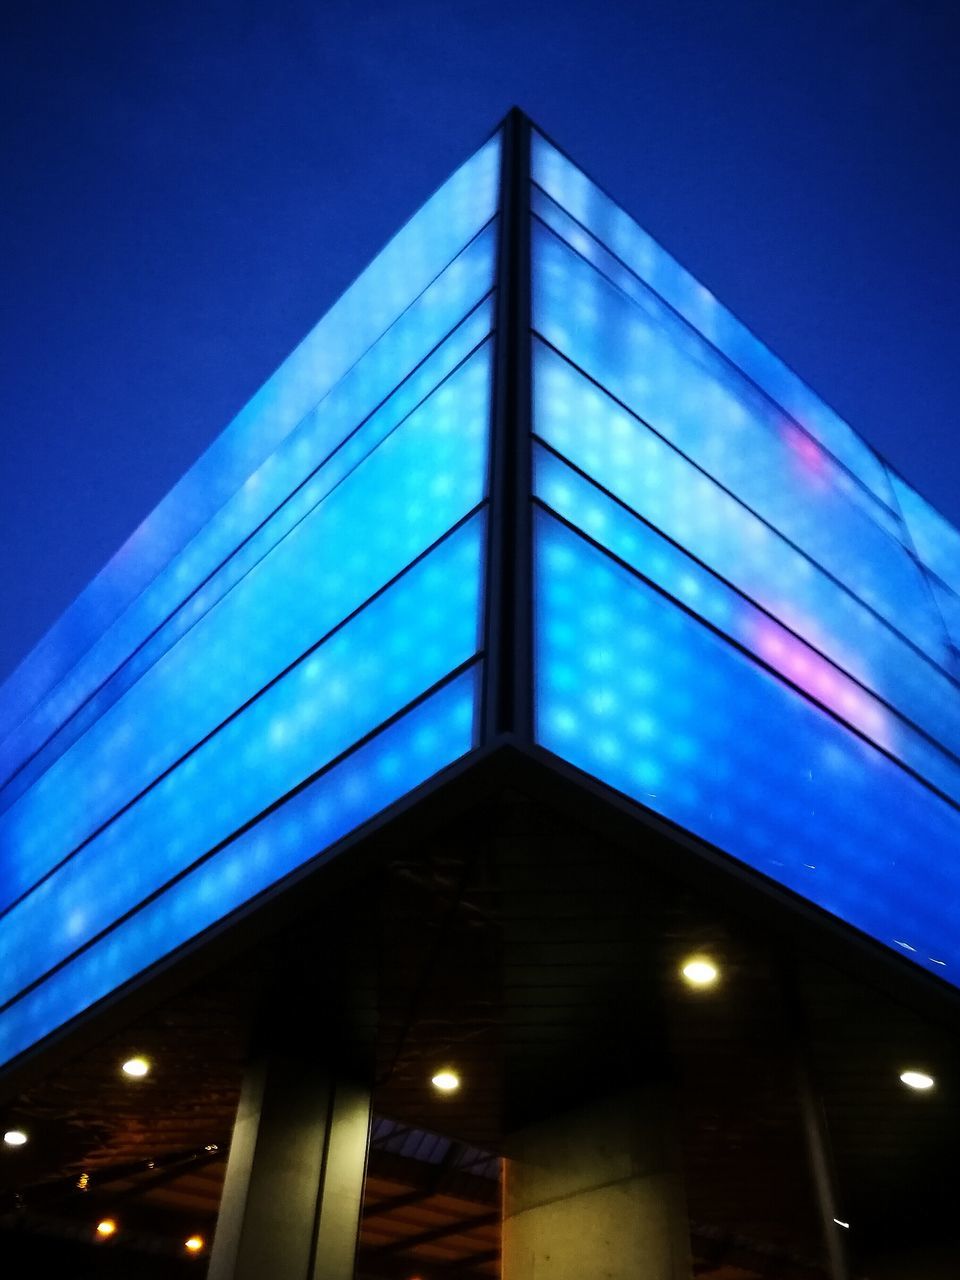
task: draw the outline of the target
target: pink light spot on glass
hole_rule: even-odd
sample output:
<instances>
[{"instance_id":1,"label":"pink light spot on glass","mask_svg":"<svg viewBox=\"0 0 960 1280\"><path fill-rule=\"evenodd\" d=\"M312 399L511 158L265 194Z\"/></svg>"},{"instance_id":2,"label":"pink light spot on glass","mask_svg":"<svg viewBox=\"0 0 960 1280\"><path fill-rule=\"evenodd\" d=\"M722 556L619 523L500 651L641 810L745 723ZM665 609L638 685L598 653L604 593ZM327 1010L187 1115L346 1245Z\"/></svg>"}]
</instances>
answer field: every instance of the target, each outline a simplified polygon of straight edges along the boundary
<instances>
[{"instance_id":1,"label":"pink light spot on glass","mask_svg":"<svg viewBox=\"0 0 960 1280\"><path fill-rule=\"evenodd\" d=\"M822 481L826 476L829 466L827 455L814 439L804 431L791 424L785 424L783 429L784 437L793 456L807 474Z\"/></svg>"},{"instance_id":2,"label":"pink light spot on glass","mask_svg":"<svg viewBox=\"0 0 960 1280\"><path fill-rule=\"evenodd\" d=\"M876 699L798 638L792 635L771 619L760 617L754 623L753 649L760 657L794 684L861 732L877 745L886 749L891 747L891 721Z\"/></svg>"}]
</instances>

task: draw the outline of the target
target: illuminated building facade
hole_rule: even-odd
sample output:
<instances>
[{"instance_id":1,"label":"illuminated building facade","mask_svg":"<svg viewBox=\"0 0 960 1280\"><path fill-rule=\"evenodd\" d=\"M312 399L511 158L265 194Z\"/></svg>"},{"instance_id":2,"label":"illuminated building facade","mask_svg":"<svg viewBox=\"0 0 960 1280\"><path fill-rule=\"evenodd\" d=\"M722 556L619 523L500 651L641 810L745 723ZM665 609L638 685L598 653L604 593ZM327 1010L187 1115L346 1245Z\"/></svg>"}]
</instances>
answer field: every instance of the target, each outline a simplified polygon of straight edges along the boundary
<instances>
[{"instance_id":1,"label":"illuminated building facade","mask_svg":"<svg viewBox=\"0 0 960 1280\"><path fill-rule=\"evenodd\" d=\"M514 112L395 237L72 606L0 692L1 1059L19 1087L43 1056L112 1017L128 993L240 932L376 840L398 815L473 813L517 791L654 868L694 884L728 884L733 911L769 912L862 972L871 967L950 1026L960 971L956 851L960 829L960 535L524 117ZM500 1054L497 1149L508 1155L502 1273L509 1280L580 1275L691 1275L681 1165L671 1154L659 1070L636 1087L632 1051L621 1053L612 1103L590 1069L538 1116L528 1078L550 1052L541 1045L512 1076L510 1047ZM241 1109L210 1275L353 1275L370 1091L356 1081L317 1083L285 1068L277 1085L264 1067ZM272 1124L288 1135L310 1111L318 1169L293 1176L285 1197L320 1206L301 1245L278 1246L275 1221L257 1198ZM813 1166L809 1194L824 1231L813 1260L779 1245L794 1275L847 1275L840 1204L823 1131L808 1106L799 1123ZM623 1131L627 1210L605 1207L609 1256L591 1235L602 1187L620 1177L597 1151ZM362 1275L412 1274L388 1242ZM515 852L496 864L503 901L521 877ZM537 1173L567 1144L561 1194ZM941 1274L901 1237L917 1280ZM336 1211L329 1181L342 1164L349 1208ZM280 1091L294 1111L279 1121L264 1101ZM534 861L556 887L549 864L560 835ZM604 999L600 1044L617 1039ZM708 928L705 954L724 952ZM651 931L666 938L666 906ZM501 957L512 944L500 917Z\"/></svg>"}]
</instances>

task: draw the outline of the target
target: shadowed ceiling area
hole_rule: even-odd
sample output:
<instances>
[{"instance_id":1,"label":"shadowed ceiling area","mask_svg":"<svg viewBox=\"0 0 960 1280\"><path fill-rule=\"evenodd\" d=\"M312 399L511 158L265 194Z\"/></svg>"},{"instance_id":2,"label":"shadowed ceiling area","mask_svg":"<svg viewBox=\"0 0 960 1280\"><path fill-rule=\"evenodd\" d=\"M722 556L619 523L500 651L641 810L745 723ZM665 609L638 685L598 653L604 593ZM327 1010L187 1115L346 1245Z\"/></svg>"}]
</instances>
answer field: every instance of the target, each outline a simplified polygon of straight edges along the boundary
<instances>
[{"instance_id":1,"label":"shadowed ceiling area","mask_svg":"<svg viewBox=\"0 0 960 1280\"><path fill-rule=\"evenodd\" d=\"M671 1091L683 1155L694 1274L707 1280L806 1280L825 1276L822 1226L809 1170L801 1092L806 1077L825 1118L835 1184L855 1276L869 1276L876 1259L908 1245L919 1230L933 1246L953 1229L949 1203L954 1155L960 1136L956 1088L960 1067L950 1006L923 1015L810 949L802 961L792 940L753 912L739 913L664 869L658 835L642 835L629 847L585 812L580 821L515 791L457 816L381 834L355 873L329 880L323 905L306 896L273 935L256 939L132 1015L121 1012L100 1038L48 1067L3 1107L0 1122L30 1135L23 1148L0 1147L0 1236L5 1257L78 1275L201 1276L209 1258L244 1064L271 1029L297 1021L310 1052L372 1074L374 1114L356 1274L364 1280L499 1276L500 1152L508 1133L596 1094L655 1079ZM692 991L679 976L685 958L706 952L718 962L719 980L710 990ZM924 1097L903 1089L898 1073L911 1064L935 1070L938 1086ZM441 1097L430 1077L444 1065L457 1070L462 1088ZM144 1080L130 1081L119 1068L134 1053L153 1064ZM96 1224L109 1217L119 1225L113 1237L97 1240ZM191 1235L204 1241L193 1257L184 1248Z\"/></svg>"}]
</instances>

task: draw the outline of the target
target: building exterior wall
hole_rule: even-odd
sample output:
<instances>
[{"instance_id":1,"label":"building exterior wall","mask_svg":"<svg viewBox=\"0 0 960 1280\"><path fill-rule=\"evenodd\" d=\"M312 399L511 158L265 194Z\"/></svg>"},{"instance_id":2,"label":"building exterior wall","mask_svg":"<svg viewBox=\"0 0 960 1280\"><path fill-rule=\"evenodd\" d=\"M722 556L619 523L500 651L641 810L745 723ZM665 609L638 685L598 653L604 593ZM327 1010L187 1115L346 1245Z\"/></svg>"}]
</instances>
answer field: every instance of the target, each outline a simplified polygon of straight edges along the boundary
<instances>
[{"instance_id":1,"label":"building exterior wall","mask_svg":"<svg viewBox=\"0 0 960 1280\"><path fill-rule=\"evenodd\" d=\"M541 134L515 115L507 149L499 130L410 221L147 520L0 691L0 1067L299 870L481 743L495 649L514 687L532 691L534 730L515 724L512 745L541 749L709 844L949 981L960 969L954 914L960 783L960 535ZM497 641L533 608L533 653ZM514 614L489 607L508 579L516 591ZM532 532L533 578L511 571ZM516 450L514 474L531 486L504 484L504 449ZM521 401L530 376L532 439ZM504 391L506 366L519 390L511 402Z\"/></svg>"},{"instance_id":2,"label":"building exterior wall","mask_svg":"<svg viewBox=\"0 0 960 1280\"><path fill-rule=\"evenodd\" d=\"M960 973L955 924L960 872L955 852L960 834L960 704L956 650L958 535L861 440L574 166L535 132L532 155L532 263L537 739L553 753L948 980Z\"/></svg>"},{"instance_id":3,"label":"building exterior wall","mask_svg":"<svg viewBox=\"0 0 960 1280\"><path fill-rule=\"evenodd\" d=\"M0 818L0 928L4 957L0 982L0 1063L14 1057L295 870L472 747L475 739L492 368L493 289L497 247L499 136L495 135L411 220L143 525L8 682L0 701L4 785Z\"/></svg>"}]
</instances>

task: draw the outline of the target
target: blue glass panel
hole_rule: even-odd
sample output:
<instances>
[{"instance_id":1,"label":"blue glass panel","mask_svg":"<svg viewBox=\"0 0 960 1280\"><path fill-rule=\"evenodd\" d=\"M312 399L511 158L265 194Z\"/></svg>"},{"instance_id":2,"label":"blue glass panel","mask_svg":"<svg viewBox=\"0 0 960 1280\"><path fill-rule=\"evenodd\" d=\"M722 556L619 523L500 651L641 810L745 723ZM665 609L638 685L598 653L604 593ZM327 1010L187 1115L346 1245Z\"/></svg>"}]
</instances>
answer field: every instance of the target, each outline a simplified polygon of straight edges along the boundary
<instances>
[{"instance_id":1,"label":"blue glass panel","mask_svg":"<svg viewBox=\"0 0 960 1280\"><path fill-rule=\"evenodd\" d=\"M79 853L8 911L1 922L7 957L0 979L0 1003L99 933L307 778L475 653L478 637L482 518L475 517L197 748L95 836ZM160 737L180 718L183 702L171 698L165 711L157 706L152 731ZM16 860L10 871L36 879L36 865ZM50 828L54 815L33 815L35 827ZM93 756L92 768L105 768L111 757ZM212 682L216 663L205 669Z\"/></svg>"},{"instance_id":2,"label":"blue glass panel","mask_svg":"<svg viewBox=\"0 0 960 1280\"><path fill-rule=\"evenodd\" d=\"M482 305L391 395L392 389L492 286L496 244L495 225L481 234L308 415L86 653L0 746L0 779L7 776L96 691L98 707L104 706L103 685L132 653L131 667L111 682L111 694L126 686L199 617L215 592L224 590L297 522L317 499L317 493L325 491L411 409L490 331L491 304ZM382 405L359 431L360 440L350 435L378 405ZM309 478L332 452L334 456L318 477ZM94 718L86 706L82 713L87 724ZM216 586L204 582L216 573ZM185 608L166 623L185 600Z\"/></svg>"},{"instance_id":3,"label":"blue glass panel","mask_svg":"<svg viewBox=\"0 0 960 1280\"><path fill-rule=\"evenodd\" d=\"M650 295L650 307L636 305L539 223L534 226L534 317L536 327L550 342L744 502L938 660L943 660L945 637L917 568L902 546L849 501L833 482L830 458L791 423L775 417L767 402L749 392L729 369L710 358L701 341Z\"/></svg>"},{"instance_id":4,"label":"blue glass panel","mask_svg":"<svg viewBox=\"0 0 960 1280\"><path fill-rule=\"evenodd\" d=\"M273 547L299 525L324 498L382 441L488 331L493 308L485 302L437 352L373 414L292 497L192 594L182 608L152 634L46 746L0 793L0 811L8 807L39 775L181 637L260 562ZM59 714L61 689L65 699L74 699L91 673L86 662L68 677L31 719L18 728L8 740L9 764L38 740ZM124 617L140 627L153 620L157 603L163 608L164 580L159 580ZM180 557L170 569L169 589L176 591ZM480 403L465 403L462 410L475 422ZM474 384L469 392L476 398L486 393ZM471 375L475 384L480 365L473 365ZM457 381L465 400L468 388ZM194 558L192 544L183 557Z\"/></svg>"},{"instance_id":5,"label":"blue glass panel","mask_svg":"<svg viewBox=\"0 0 960 1280\"><path fill-rule=\"evenodd\" d=\"M886 504L892 502L883 465L866 443L718 302L712 293L697 281L598 187L535 132L532 149L532 176L548 195L569 212L723 354L746 373Z\"/></svg>"},{"instance_id":6,"label":"blue glass panel","mask_svg":"<svg viewBox=\"0 0 960 1280\"><path fill-rule=\"evenodd\" d=\"M38 701L182 546L248 479L273 450L497 211L500 143L498 134L469 160L412 217L138 529L0 690L0 734L4 734Z\"/></svg>"},{"instance_id":7,"label":"blue glass panel","mask_svg":"<svg viewBox=\"0 0 960 1280\"><path fill-rule=\"evenodd\" d=\"M542 513L537 518L536 585L537 737L551 751L889 946L911 950L911 958L950 980L960 978L960 944L954 920L960 887L960 814L911 776L684 611Z\"/></svg>"},{"instance_id":8,"label":"blue glass panel","mask_svg":"<svg viewBox=\"0 0 960 1280\"><path fill-rule=\"evenodd\" d=\"M930 584L938 607L944 619L951 642L953 658L953 669L955 676L960 676L960 597L938 579L930 578Z\"/></svg>"},{"instance_id":9,"label":"blue glass panel","mask_svg":"<svg viewBox=\"0 0 960 1280\"><path fill-rule=\"evenodd\" d=\"M960 531L946 521L935 508L928 503L898 476L892 473L892 480L900 507L916 551L921 560L955 591L960 593Z\"/></svg>"},{"instance_id":10,"label":"blue glass panel","mask_svg":"<svg viewBox=\"0 0 960 1280\"><path fill-rule=\"evenodd\" d=\"M366 459L129 690L0 819L0 903L9 902L248 699L420 553L483 498L489 415L489 346L484 346Z\"/></svg>"},{"instance_id":11,"label":"blue glass panel","mask_svg":"<svg viewBox=\"0 0 960 1280\"><path fill-rule=\"evenodd\" d=\"M535 491L551 508L637 570L692 611L739 644L891 756L897 758L954 799L960 802L960 761L946 754L939 746L804 641L714 575L703 571L690 555L619 505L542 446L536 446L534 458Z\"/></svg>"},{"instance_id":12,"label":"blue glass panel","mask_svg":"<svg viewBox=\"0 0 960 1280\"><path fill-rule=\"evenodd\" d=\"M639 306L655 324L667 324L681 345L718 380L729 384L746 406L753 406L756 416L789 442L791 457L801 457L809 469L814 467L821 489L828 485L865 511L868 517L899 541L904 537L903 525L898 513L882 502L780 408L758 389L757 385L712 348L692 329L678 320L654 293L606 249L544 194L535 189L532 207L539 217L582 257Z\"/></svg>"},{"instance_id":13,"label":"blue glass panel","mask_svg":"<svg viewBox=\"0 0 960 1280\"><path fill-rule=\"evenodd\" d=\"M534 420L536 432L590 476L596 477L619 499L763 607L795 633L960 755L960 699L951 680L843 587L668 444L547 348L534 344Z\"/></svg>"},{"instance_id":14,"label":"blue glass panel","mask_svg":"<svg viewBox=\"0 0 960 1280\"><path fill-rule=\"evenodd\" d=\"M243 833L0 1015L0 1063L6 1062L274 884L471 749L478 666L455 679Z\"/></svg>"}]
</instances>

